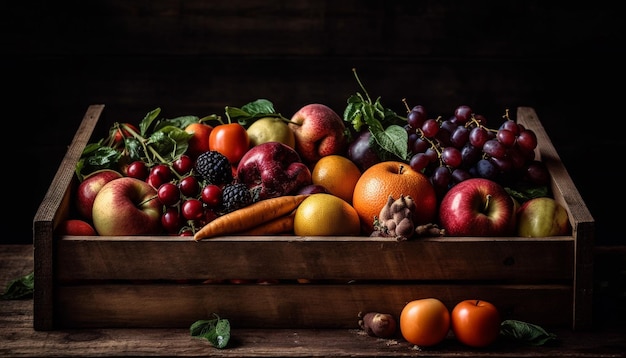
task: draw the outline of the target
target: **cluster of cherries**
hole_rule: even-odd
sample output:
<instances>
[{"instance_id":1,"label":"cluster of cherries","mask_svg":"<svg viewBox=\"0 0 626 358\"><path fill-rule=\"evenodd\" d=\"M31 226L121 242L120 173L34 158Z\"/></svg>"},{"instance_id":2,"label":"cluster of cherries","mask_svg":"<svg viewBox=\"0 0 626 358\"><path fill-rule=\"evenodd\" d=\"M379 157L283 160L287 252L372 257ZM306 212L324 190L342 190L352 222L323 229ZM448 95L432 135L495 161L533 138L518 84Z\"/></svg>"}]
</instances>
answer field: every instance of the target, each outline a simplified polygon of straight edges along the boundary
<instances>
[{"instance_id":1,"label":"cluster of cherries","mask_svg":"<svg viewBox=\"0 0 626 358\"><path fill-rule=\"evenodd\" d=\"M192 236L196 230L217 217L216 211L222 203L222 188L214 184L204 184L194 173L194 161L190 156L183 154L170 165L162 163L149 168L145 162L139 160L130 163L126 170L127 176L146 181L157 189L157 197L165 208L161 218L163 228L171 235Z\"/></svg>"}]
</instances>

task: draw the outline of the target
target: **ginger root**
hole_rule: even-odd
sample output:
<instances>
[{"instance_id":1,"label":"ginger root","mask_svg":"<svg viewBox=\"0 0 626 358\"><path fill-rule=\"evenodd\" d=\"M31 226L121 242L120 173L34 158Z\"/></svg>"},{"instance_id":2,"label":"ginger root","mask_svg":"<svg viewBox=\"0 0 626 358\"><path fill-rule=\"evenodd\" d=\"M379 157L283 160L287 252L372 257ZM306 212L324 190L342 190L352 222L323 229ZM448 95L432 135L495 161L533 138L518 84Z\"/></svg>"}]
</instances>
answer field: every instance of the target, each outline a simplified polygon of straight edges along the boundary
<instances>
[{"instance_id":1,"label":"ginger root","mask_svg":"<svg viewBox=\"0 0 626 358\"><path fill-rule=\"evenodd\" d=\"M395 237L401 240L409 240L414 234L415 228L413 220L413 216L416 209L415 201L409 196L405 196L401 194L398 199L394 199L392 195L389 195L387 203L381 209L378 217L374 221L375 232L371 236L378 236Z\"/></svg>"},{"instance_id":2,"label":"ginger root","mask_svg":"<svg viewBox=\"0 0 626 358\"><path fill-rule=\"evenodd\" d=\"M400 195L400 198L395 199L390 194L387 202L381 209L379 216L374 219L374 231L370 236L394 237L399 241L404 241L412 239L414 237L421 237L444 236L446 231L438 227L437 224L431 223L414 226L413 217L416 208L416 204L410 196Z\"/></svg>"}]
</instances>

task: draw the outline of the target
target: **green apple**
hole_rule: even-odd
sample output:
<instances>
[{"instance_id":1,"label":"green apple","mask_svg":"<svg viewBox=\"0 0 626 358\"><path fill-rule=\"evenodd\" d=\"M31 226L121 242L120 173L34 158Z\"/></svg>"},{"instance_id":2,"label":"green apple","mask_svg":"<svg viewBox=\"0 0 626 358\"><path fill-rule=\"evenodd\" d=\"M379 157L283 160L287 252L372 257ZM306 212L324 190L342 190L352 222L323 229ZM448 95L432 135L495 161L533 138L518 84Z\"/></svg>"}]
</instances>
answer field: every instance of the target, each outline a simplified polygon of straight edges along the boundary
<instances>
[{"instance_id":1,"label":"green apple","mask_svg":"<svg viewBox=\"0 0 626 358\"><path fill-rule=\"evenodd\" d=\"M518 236L525 237L542 237L568 235L571 229L567 212L565 208L555 200L549 197L539 197L528 200L521 205L517 212L517 218Z\"/></svg>"},{"instance_id":2,"label":"green apple","mask_svg":"<svg viewBox=\"0 0 626 358\"><path fill-rule=\"evenodd\" d=\"M271 141L278 142L285 144L292 148L295 148L295 136L293 132L289 127L287 123L284 119L276 117L265 117L257 120L250 125L247 130L251 145L254 146Z\"/></svg>"}]
</instances>

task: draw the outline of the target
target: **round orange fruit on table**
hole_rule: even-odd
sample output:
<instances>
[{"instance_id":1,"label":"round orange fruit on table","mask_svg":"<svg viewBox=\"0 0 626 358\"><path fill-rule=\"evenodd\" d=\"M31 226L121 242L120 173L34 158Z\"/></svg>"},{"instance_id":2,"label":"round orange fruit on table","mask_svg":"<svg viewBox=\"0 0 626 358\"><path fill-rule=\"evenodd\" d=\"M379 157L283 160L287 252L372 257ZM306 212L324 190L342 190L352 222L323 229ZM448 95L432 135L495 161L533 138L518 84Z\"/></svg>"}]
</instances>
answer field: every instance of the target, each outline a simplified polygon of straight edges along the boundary
<instances>
[{"instance_id":1,"label":"round orange fruit on table","mask_svg":"<svg viewBox=\"0 0 626 358\"><path fill-rule=\"evenodd\" d=\"M294 234L298 236L358 236L360 233L360 219L355 209L346 201L334 195L325 193L315 193L305 198L295 211L294 222Z\"/></svg>"},{"instance_id":2,"label":"round orange fruit on table","mask_svg":"<svg viewBox=\"0 0 626 358\"><path fill-rule=\"evenodd\" d=\"M312 170L312 184L321 185L326 188L328 192L344 200L349 203L352 203L353 195L355 186L361 175L361 172L357 165L348 158L341 155L329 155L323 157L317 161Z\"/></svg>"},{"instance_id":3,"label":"round orange fruit on table","mask_svg":"<svg viewBox=\"0 0 626 358\"><path fill-rule=\"evenodd\" d=\"M398 161L384 161L371 166L362 173L354 189L352 204L360 218L363 234L370 235L374 230L374 218L379 216L381 210L387 202L390 194L395 200L402 195L409 196L414 200L416 207L413 218L415 226L435 222L437 211L437 200L435 191L427 176L410 168L408 164Z\"/></svg>"}]
</instances>

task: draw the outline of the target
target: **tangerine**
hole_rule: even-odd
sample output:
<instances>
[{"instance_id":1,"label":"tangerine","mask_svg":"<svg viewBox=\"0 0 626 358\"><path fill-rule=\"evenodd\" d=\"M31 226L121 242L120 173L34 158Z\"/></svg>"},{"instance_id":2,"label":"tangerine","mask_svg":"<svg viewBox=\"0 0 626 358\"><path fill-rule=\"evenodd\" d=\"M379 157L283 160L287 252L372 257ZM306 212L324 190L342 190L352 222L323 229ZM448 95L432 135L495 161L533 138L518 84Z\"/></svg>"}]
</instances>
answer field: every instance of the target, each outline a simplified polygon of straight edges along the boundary
<instances>
[{"instance_id":1,"label":"tangerine","mask_svg":"<svg viewBox=\"0 0 626 358\"><path fill-rule=\"evenodd\" d=\"M335 154L322 157L315 164L312 171L312 184L321 185L326 188L329 193L339 197L349 203L352 203L354 189L361 175L361 171L355 163L345 156Z\"/></svg>"},{"instance_id":2,"label":"tangerine","mask_svg":"<svg viewBox=\"0 0 626 358\"><path fill-rule=\"evenodd\" d=\"M360 220L357 212L348 202L334 195L325 193L315 193L305 198L296 210L294 218L294 234L298 236L358 236L360 233Z\"/></svg>"},{"instance_id":3,"label":"tangerine","mask_svg":"<svg viewBox=\"0 0 626 358\"><path fill-rule=\"evenodd\" d=\"M413 217L415 226L433 222L437 215L437 200L435 191L428 177L422 173L411 169L408 164L398 161L385 161L373 165L362 173L354 189L352 204L360 217L363 234L370 235L374 230L374 219L379 216L381 210L385 205L390 195L397 199L402 195L411 197L417 206Z\"/></svg>"}]
</instances>

